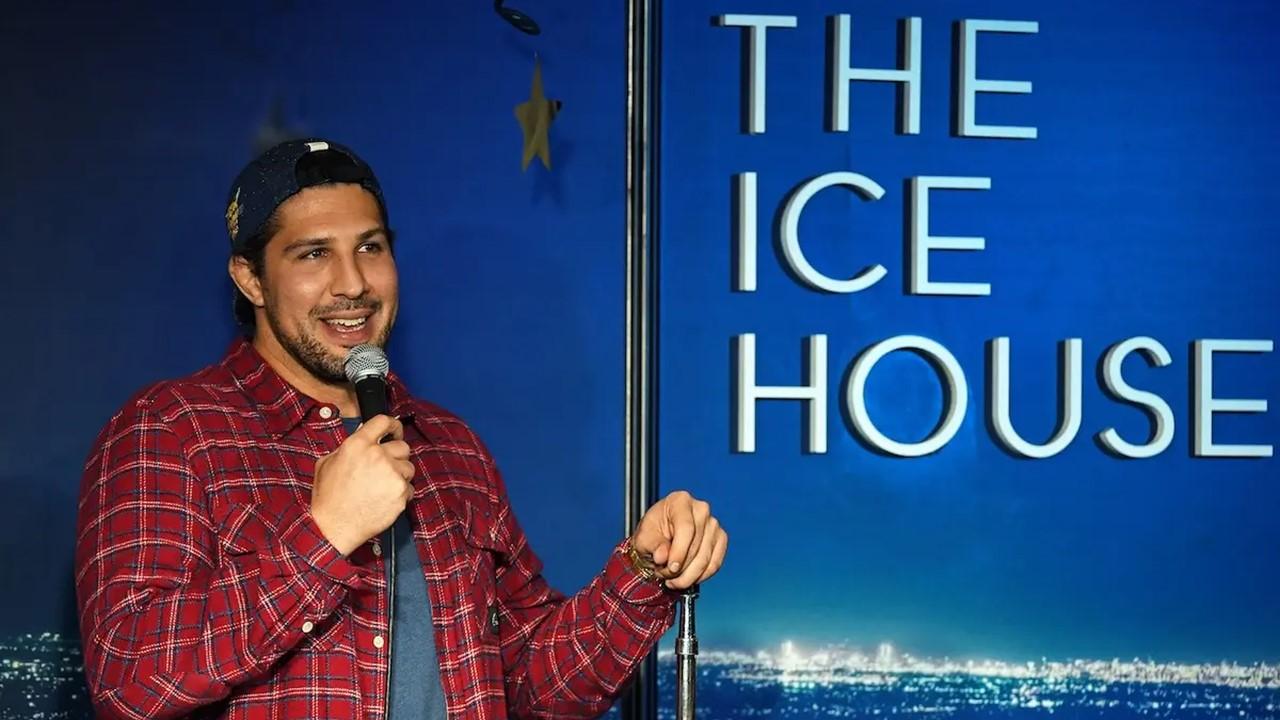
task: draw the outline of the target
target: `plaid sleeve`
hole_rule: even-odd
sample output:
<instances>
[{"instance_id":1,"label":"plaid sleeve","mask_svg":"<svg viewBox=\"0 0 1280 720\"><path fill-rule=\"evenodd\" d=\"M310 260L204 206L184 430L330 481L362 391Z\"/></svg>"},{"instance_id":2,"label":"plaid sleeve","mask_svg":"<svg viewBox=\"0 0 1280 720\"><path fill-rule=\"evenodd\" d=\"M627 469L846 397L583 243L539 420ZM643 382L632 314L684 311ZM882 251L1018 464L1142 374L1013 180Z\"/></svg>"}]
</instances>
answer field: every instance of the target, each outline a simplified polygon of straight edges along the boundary
<instances>
[{"instance_id":1,"label":"plaid sleeve","mask_svg":"<svg viewBox=\"0 0 1280 720\"><path fill-rule=\"evenodd\" d=\"M201 479L194 474L180 438L171 428L176 417L160 417L146 399L136 400L115 416L99 436L87 462L80 493L75 558L75 578L87 679L98 718L173 718L227 696L236 685L256 678L303 636L302 624L326 617L361 578L322 535L304 508L291 518L264 518L256 508L240 507L219 523L234 541L220 541Z\"/></svg>"},{"instance_id":2,"label":"plaid sleeve","mask_svg":"<svg viewBox=\"0 0 1280 720\"><path fill-rule=\"evenodd\" d=\"M549 586L541 574L542 563L532 550L511 509L501 475L489 464L498 499L496 513L497 534L510 551L511 562L497 568L498 601L504 622L500 626L507 703L513 718L594 718L606 711L623 689L642 660L673 622L676 594L640 577L620 552L625 540L614 547L603 570L584 589L567 598Z\"/></svg>"}]
</instances>

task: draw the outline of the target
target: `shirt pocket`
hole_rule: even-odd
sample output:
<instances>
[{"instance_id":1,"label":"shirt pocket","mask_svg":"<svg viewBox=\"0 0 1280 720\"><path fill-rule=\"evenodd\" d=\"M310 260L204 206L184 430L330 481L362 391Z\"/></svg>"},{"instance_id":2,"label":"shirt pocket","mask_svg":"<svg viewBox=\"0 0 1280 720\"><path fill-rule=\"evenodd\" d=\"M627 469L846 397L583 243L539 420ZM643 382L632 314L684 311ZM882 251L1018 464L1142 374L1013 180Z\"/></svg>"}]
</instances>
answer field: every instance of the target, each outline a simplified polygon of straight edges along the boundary
<instances>
[{"instance_id":1,"label":"shirt pocket","mask_svg":"<svg viewBox=\"0 0 1280 720\"><path fill-rule=\"evenodd\" d=\"M275 524L263 517L262 509L256 505L232 502L214 512L222 561L239 563L244 571L240 581L257 584L260 570L258 560L269 550L271 539L277 535ZM303 618L297 622L303 635L291 651L304 653L331 649L345 640L350 646L351 624L349 607L342 603L324 618Z\"/></svg>"},{"instance_id":2,"label":"shirt pocket","mask_svg":"<svg viewBox=\"0 0 1280 720\"><path fill-rule=\"evenodd\" d=\"M219 548L224 555L238 556L258 554L266 540L275 534L275 529L268 526L263 520L257 508L253 505L237 503L223 505L215 511L215 523L218 539Z\"/></svg>"},{"instance_id":3,"label":"shirt pocket","mask_svg":"<svg viewBox=\"0 0 1280 720\"><path fill-rule=\"evenodd\" d=\"M465 568L466 597L472 606L468 615L473 620L473 629L484 645L496 647L500 637L502 619L498 599L497 576L500 568L507 563L507 549L493 536L496 526L491 511L467 504L465 513L464 540L466 544L467 564Z\"/></svg>"},{"instance_id":4,"label":"shirt pocket","mask_svg":"<svg viewBox=\"0 0 1280 720\"><path fill-rule=\"evenodd\" d=\"M493 584L498 567L506 563L507 558L505 545L496 538L496 521L490 508L479 508L471 504L467 504L464 513L463 535L467 548L468 559L475 581Z\"/></svg>"}]
</instances>

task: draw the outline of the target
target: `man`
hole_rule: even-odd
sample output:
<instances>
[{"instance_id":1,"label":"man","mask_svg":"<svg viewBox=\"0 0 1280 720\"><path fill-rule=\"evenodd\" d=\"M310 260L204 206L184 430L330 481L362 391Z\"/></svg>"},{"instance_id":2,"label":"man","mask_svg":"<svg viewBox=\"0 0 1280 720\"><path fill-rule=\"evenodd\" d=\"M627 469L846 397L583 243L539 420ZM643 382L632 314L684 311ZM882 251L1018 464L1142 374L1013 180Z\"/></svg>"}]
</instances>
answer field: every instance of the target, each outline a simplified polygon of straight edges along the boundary
<instances>
[{"instance_id":1,"label":"man","mask_svg":"<svg viewBox=\"0 0 1280 720\"><path fill-rule=\"evenodd\" d=\"M706 503L677 491L655 504L587 587L567 598L549 587L508 503L505 487L485 447L459 418L411 396L397 376L389 377L388 412L358 426L356 395L341 371L348 349L360 343L385 344L397 314L398 281L382 192L370 168L347 148L323 140L279 144L248 165L234 183L226 215L232 250L228 269L238 289L237 313L252 339L236 341L221 362L184 379L159 383L136 394L106 425L88 459L80 497L75 578L87 677L99 718L394 718L586 717L604 712L661 634L671 625L677 591L716 574L728 540Z\"/></svg>"}]
</instances>

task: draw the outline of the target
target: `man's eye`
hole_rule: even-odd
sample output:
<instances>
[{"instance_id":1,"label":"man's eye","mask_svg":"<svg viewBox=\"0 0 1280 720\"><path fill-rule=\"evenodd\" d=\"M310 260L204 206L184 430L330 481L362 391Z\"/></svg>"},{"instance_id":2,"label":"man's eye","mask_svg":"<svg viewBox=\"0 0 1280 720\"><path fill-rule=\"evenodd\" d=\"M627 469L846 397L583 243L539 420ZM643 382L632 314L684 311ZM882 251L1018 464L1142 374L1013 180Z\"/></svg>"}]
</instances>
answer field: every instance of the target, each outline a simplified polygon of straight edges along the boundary
<instances>
[{"instance_id":1,"label":"man's eye","mask_svg":"<svg viewBox=\"0 0 1280 720\"><path fill-rule=\"evenodd\" d=\"M361 252L372 253L381 252L383 248L382 243L374 241L372 242L367 242L361 245L359 249Z\"/></svg>"},{"instance_id":2,"label":"man's eye","mask_svg":"<svg viewBox=\"0 0 1280 720\"><path fill-rule=\"evenodd\" d=\"M300 259L318 259L324 256L326 251L322 248L316 248L301 254Z\"/></svg>"}]
</instances>

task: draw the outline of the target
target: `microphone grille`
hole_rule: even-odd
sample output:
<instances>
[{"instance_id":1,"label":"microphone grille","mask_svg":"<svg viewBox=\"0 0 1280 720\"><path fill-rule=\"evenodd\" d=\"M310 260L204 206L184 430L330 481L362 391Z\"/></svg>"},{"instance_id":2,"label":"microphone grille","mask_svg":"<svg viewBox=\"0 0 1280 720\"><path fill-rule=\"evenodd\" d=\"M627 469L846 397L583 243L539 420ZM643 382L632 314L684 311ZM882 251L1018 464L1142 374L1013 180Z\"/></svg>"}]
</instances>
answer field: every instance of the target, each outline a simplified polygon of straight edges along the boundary
<instances>
[{"instance_id":1,"label":"microphone grille","mask_svg":"<svg viewBox=\"0 0 1280 720\"><path fill-rule=\"evenodd\" d=\"M349 381L354 384L359 380L374 376L385 378L389 370L389 363L385 354L380 347L370 344L360 344L350 349L344 363L344 372Z\"/></svg>"}]
</instances>

